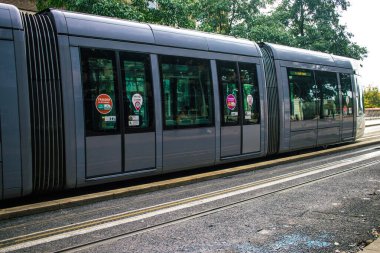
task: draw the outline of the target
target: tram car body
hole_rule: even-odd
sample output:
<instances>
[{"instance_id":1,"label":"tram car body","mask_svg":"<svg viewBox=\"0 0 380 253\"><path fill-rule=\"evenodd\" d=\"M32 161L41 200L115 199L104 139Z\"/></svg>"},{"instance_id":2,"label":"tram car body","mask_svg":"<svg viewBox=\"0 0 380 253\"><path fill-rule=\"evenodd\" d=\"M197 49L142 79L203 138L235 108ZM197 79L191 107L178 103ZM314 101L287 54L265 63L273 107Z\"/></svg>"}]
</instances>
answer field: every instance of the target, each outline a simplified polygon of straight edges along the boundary
<instances>
[{"instance_id":1,"label":"tram car body","mask_svg":"<svg viewBox=\"0 0 380 253\"><path fill-rule=\"evenodd\" d=\"M16 7L0 3L0 199L7 199L41 192L71 188L141 177L259 157L301 149L354 141L364 133L363 102L354 60L332 55L265 43L259 45L250 41L205 33L56 10L49 10L33 15L21 13Z\"/></svg>"}]
</instances>

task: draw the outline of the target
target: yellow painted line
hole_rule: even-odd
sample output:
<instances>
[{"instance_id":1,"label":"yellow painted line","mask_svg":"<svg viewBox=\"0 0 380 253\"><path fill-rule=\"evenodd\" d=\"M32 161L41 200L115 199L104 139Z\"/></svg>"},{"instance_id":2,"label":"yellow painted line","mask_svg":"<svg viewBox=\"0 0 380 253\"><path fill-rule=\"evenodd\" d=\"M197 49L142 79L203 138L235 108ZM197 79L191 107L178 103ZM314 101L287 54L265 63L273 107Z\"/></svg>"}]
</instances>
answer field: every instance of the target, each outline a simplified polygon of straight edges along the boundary
<instances>
[{"instance_id":1,"label":"yellow painted line","mask_svg":"<svg viewBox=\"0 0 380 253\"><path fill-rule=\"evenodd\" d=\"M139 185L117 189L94 193L56 200L37 203L14 207L1 209L0 212L0 220L27 215L50 211L68 207L77 206L86 203L92 203L105 200L144 193L183 185L227 176L251 171L277 165L298 161L323 155L335 153L371 145L380 144L380 139L368 141L359 141L355 143L328 149L287 157L280 158L256 163L203 173L172 179L155 182Z\"/></svg>"}]
</instances>

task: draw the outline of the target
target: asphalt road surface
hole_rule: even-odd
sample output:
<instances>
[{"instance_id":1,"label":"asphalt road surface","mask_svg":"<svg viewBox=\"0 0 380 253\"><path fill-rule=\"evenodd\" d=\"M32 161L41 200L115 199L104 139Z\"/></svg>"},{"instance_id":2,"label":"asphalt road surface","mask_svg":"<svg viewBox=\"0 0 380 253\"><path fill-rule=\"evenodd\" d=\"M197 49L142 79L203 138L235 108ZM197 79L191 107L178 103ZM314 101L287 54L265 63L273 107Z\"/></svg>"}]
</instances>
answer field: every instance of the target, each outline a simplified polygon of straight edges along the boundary
<instances>
[{"instance_id":1,"label":"asphalt road surface","mask_svg":"<svg viewBox=\"0 0 380 253\"><path fill-rule=\"evenodd\" d=\"M232 176L160 191L107 201L35 215L0 221L0 252L150 252L292 252L357 252L365 245L375 238L380 226L380 146L369 146L360 149L329 155ZM380 126L367 127L366 138L380 138Z\"/></svg>"}]
</instances>

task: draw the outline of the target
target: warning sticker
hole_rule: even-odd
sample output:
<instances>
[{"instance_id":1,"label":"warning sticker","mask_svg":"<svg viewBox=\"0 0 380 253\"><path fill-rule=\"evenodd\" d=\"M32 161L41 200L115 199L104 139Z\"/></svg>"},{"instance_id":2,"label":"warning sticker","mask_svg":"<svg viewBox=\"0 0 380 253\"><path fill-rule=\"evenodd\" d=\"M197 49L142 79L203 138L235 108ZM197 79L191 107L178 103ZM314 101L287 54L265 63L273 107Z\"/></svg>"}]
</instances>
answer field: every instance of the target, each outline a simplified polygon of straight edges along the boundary
<instances>
[{"instance_id":1,"label":"warning sticker","mask_svg":"<svg viewBox=\"0 0 380 253\"><path fill-rule=\"evenodd\" d=\"M140 110L143 104L143 97L139 94L137 93L132 96L132 102L134 107L137 111L141 111Z\"/></svg>"},{"instance_id":2,"label":"warning sticker","mask_svg":"<svg viewBox=\"0 0 380 253\"><path fill-rule=\"evenodd\" d=\"M252 107L253 103L253 96L249 94L248 96L247 94L247 102L250 107Z\"/></svg>"},{"instance_id":3,"label":"warning sticker","mask_svg":"<svg viewBox=\"0 0 380 253\"><path fill-rule=\"evenodd\" d=\"M112 110L113 104L112 98L109 95L105 94L101 94L96 98L95 103L96 109L97 109L99 113L103 114L107 114Z\"/></svg>"},{"instance_id":4,"label":"warning sticker","mask_svg":"<svg viewBox=\"0 0 380 253\"><path fill-rule=\"evenodd\" d=\"M233 94L229 94L226 99L226 104L228 109L230 110L234 110L236 106L237 102L237 101L234 95Z\"/></svg>"}]
</instances>

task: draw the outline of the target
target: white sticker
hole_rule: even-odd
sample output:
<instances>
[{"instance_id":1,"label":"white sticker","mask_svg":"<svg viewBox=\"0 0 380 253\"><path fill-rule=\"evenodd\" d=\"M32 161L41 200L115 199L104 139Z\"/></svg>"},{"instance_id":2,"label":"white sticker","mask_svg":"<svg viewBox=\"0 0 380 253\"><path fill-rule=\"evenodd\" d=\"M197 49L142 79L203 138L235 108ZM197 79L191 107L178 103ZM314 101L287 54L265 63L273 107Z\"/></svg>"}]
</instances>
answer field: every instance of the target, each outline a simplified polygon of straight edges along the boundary
<instances>
[{"instance_id":1,"label":"white sticker","mask_svg":"<svg viewBox=\"0 0 380 253\"><path fill-rule=\"evenodd\" d=\"M249 94L248 96L247 94L247 102L250 107L252 107L253 103L253 96Z\"/></svg>"},{"instance_id":2,"label":"white sticker","mask_svg":"<svg viewBox=\"0 0 380 253\"><path fill-rule=\"evenodd\" d=\"M346 105L349 105L350 99L347 95L346 98Z\"/></svg>"},{"instance_id":3,"label":"white sticker","mask_svg":"<svg viewBox=\"0 0 380 253\"><path fill-rule=\"evenodd\" d=\"M238 116L238 112L231 112L231 116Z\"/></svg>"},{"instance_id":4,"label":"white sticker","mask_svg":"<svg viewBox=\"0 0 380 253\"><path fill-rule=\"evenodd\" d=\"M245 119L251 119L251 116L247 116L246 114Z\"/></svg>"},{"instance_id":5,"label":"white sticker","mask_svg":"<svg viewBox=\"0 0 380 253\"><path fill-rule=\"evenodd\" d=\"M137 111L141 111L140 110L143 104L143 99L141 95L137 93L132 96L132 101L133 105Z\"/></svg>"},{"instance_id":6,"label":"white sticker","mask_svg":"<svg viewBox=\"0 0 380 253\"><path fill-rule=\"evenodd\" d=\"M103 118L105 122L116 122L116 116L104 116Z\"/></svg>"},{"instance_id":7,"label":"white sticker","mask_svg":"<svg viewBox=\"0 0 380 253\"><path fill-rule=\"evenodd\" d=\"M250 111L246 111L245 114L247 116L251 116L252 114L252 112Z\"/></svg>"},{"instance_id":8,"label":"white sticker","mask_svg":"<svg viewBox=\"0 0 380 253\"><path fill-rule=\"evenodd\" d=\"M130 115L129 117L129 121L139 121L139 115Z\"/></svg>"},{"instance_id":9,"label":"white sticker","mask_svg":"<svg viewBox=\"0 0 380 253\"><path fill-rule=\"evenodd\" d=\"M352 115L352 108L350 108L348 110L350 115L351 113Z\"/></svg>"},{"instance_id":10,"label":"white sticker","mask_svg":"<svg viewBox=\"0 0 380 253\"><path fill-rule=\"evenodd\" d=\"M139 126L139 121L129 121L129 126Z\"/></svg>"}]
</instances>

